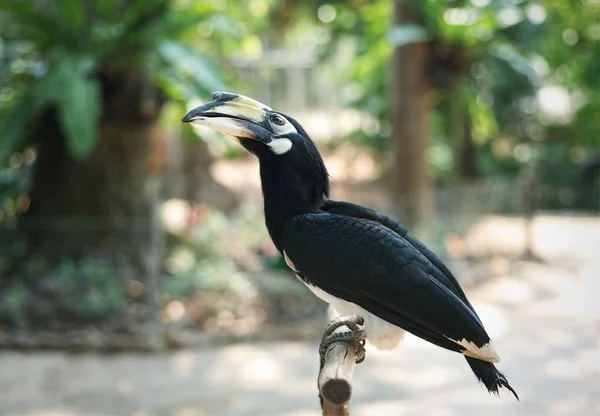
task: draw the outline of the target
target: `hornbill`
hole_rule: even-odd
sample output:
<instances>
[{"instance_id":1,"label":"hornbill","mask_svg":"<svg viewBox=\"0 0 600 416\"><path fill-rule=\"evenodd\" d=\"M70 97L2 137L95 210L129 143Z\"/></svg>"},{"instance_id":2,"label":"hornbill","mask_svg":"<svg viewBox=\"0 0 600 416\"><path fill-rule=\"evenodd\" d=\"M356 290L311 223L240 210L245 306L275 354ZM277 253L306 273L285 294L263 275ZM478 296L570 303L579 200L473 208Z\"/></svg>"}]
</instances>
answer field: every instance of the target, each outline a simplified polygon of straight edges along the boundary
<instances>
[{"instance_id":1,"label":"hornbill","mask_svg":"<svg viewBox=\"0 0 600 416\"><path fill-rule=\"evenodd\" d=\"M374 210L351 203L329 199L329 182L327 170L317 148L306 132L296 120L248 97L226 92L216 92L209 103L194 108L185 115L183 122L201 125L237 138L243 147L258 158L264 203L265 222L272 241L296 276L316 295L331 305L339 315L355 315L362 329L332 335L324 340L325 345L341 338L351 341L366 339L378 349L391 350L398 345L406 331L440 347L463 354L475 375L491 393L498 393L499 387L505 387L518 397L504 375L494 366L500 359L480 319L453 274L435 254L428 249L400 223Z\"/></svg>"}]
</instances>

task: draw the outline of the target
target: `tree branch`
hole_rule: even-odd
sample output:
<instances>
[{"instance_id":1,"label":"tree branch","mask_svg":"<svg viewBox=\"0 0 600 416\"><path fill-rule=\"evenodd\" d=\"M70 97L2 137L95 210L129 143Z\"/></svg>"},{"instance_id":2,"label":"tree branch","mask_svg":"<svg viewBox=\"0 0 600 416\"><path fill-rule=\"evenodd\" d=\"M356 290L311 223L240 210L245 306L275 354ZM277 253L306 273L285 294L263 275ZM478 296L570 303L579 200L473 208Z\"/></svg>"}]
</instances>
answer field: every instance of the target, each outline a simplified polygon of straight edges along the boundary
<instances>
[{"instance_id":1,"label":"tree branch","mask_svg":"<svg viewBox=\"0 0 600 416\"><path fill-rule=\"evenodd\" d=\"M352 382L354 370L356 362L356 348L351 341L338 341L331 344L327 349L320 370L318 379L319 395L323 412L323 416L349 416L349 402L352 392ZM336 332L344 332L345 327L337 328Z\"/></svg>"}]
</instances>

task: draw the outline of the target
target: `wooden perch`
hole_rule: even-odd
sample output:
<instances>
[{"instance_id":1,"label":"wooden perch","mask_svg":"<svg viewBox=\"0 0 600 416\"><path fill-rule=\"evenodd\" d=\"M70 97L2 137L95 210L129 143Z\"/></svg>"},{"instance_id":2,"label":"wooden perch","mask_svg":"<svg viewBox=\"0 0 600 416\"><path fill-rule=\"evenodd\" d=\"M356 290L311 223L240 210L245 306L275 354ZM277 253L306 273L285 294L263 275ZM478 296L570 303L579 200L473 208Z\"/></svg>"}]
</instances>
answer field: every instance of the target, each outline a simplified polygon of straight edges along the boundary
<instances>
[{"instance_id":1,"label":"wooden perch","mask_svg":"<svg viewBox=\"0 0 600 416\"><path fill-rule=\"evenodd\" d=\"M331 344L327 350L319 373L318 384L321 401L323 416L349 416L349 402L352 392L352 382L354 370L356 363L356 350L352 342L342 341L338 341ZM337 329L336 332L347 330L343 327Z\"/></svg>"}]
</instances>

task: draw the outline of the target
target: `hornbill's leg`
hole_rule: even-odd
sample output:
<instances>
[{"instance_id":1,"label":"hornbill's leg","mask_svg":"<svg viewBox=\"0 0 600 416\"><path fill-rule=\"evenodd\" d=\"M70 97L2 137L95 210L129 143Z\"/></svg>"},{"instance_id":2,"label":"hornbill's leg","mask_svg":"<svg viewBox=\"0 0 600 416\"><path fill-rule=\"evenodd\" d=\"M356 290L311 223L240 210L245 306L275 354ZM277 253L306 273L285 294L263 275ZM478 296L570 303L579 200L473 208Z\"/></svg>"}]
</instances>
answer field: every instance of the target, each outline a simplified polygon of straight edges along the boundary
<instances>
[{"instance_id":1,"label":"hornbill's leg","mask_svg":"<svg viewBox=\"0 0 600 416\"><path fill-rule=\"evenodd\" d=\"M361 316L355 315L350 316L341 316L336 318L329 323L325 330L319 347L319 351L321 359L321 368L324 362L324 358L328 348L332 343L342 341L348 342L352 343L356 351L356 362L361 363L365 357L365 351L364 347L365 343L365 337L364 330L359 329L359 326L364 324L364 320ZM344 332L333 332L341 326L346 326L351 330Z\"/></svg>"}]
</instances>

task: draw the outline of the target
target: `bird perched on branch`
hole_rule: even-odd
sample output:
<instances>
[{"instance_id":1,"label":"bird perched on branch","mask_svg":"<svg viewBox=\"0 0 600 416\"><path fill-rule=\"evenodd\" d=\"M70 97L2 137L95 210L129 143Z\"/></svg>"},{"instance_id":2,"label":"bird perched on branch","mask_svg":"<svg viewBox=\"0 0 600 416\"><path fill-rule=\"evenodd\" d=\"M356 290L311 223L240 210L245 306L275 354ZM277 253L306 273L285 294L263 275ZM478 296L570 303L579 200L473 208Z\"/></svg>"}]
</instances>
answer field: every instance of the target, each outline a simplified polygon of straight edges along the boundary
<instances>
[{"instance_id":1,"label":"bird perched on branch","mask_svg":"<svg viewBox=\"0 0 600 416\"><path fill-rule=\"evenodd\" d=\"M355 316L362 329L341 333L334 333L322 341L321 351L333 342L341 340L353 341L366 339L380 350L392 350L398 345L406 331L440 347L463 354L473 372L490 392L497 393L500 387L505 387L518 397L503 374L494 366L500 359L480 319L454 276L441 260L418 240L400 223L376 211L347 202L329 199L329 182L327 170L316 146L296 120L250 98L238 94L216 92L209 103L194 108L183 118L183 122L201 125L237 138L243 147L259 159L266 226L275 245L296 276L314 293L329 304L341 315Z\"/></svg>"}]
</instances>

